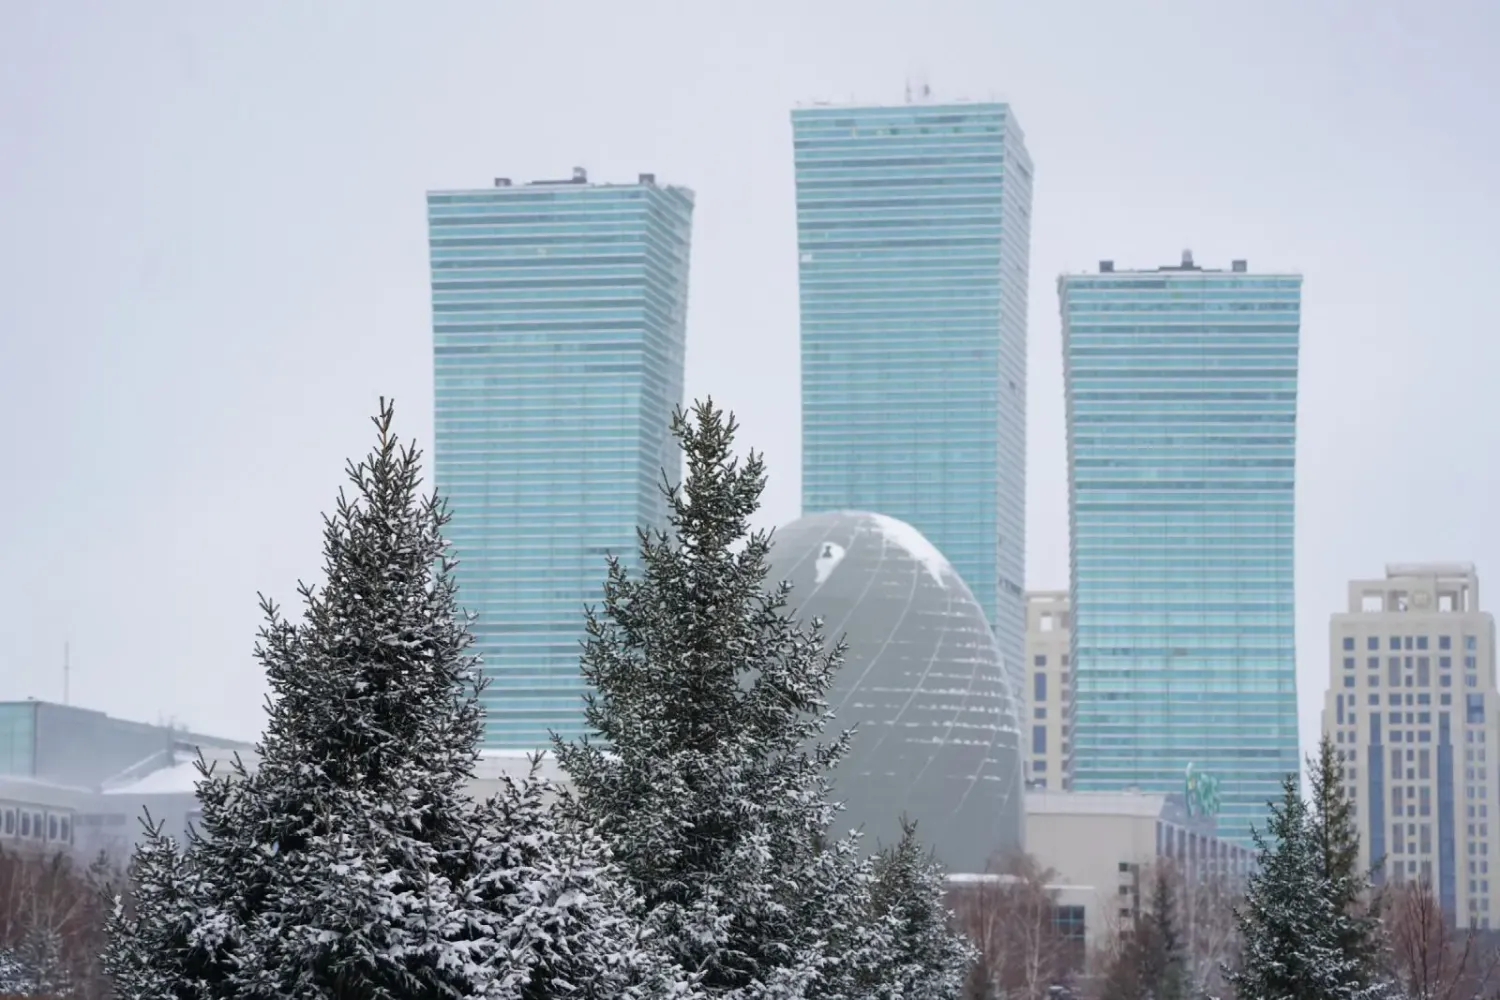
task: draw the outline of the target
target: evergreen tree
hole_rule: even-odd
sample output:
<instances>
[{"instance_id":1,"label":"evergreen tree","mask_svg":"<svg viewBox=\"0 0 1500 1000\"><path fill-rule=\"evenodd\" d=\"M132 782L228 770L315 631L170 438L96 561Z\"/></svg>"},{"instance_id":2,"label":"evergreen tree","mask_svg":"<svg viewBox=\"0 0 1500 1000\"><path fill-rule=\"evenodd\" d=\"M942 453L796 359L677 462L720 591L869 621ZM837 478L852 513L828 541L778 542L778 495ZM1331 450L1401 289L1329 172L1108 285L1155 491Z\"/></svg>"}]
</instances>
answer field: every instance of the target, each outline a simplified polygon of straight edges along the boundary
<instances>
[{"instance_id":1,"label":"evergreen tree","mask_svg":"<svg viewBox=\"0 0 1500 1000\"><path fill-rule=\"evenodd\" d=\"M1266 831L1251 831L1259 851L1259 869L1251 875L1244 902L1235 910L1241 937L1242 956L1239 968L1225 973L1240 1000L1366 1000L1381 995L1381 987L1370 985L1359 962L1345 954L1342 946L1353 919L1336 904L1334 888L1323 874L1321 846L1314 833L1307 805L1300 795L1297 774L1284 778L1282 802L1272 805Z\"/></svg>"},{"instance_id":2,"label":"evergreen tree","mask_svg":"<svg viewBox=\"0 0 1500 1000\"><path fill-rule=\"evenodd\" d=\"M1186 1000L1191 994L1187 973L1183 943L1178 921L1176 896L1167 869L1158 866L1153 881L1149 910L1139 915L1134 925L1123 933L1119 948L1107 970L1101 995L1106 1000Z\"/></svg>"},{"instance_id":3,"label":"evergreen tree","mask_svg":"<svg viewBox=\"0 0 1500 1000\"><path fill-rule=\"evenodd\" d=\"M1179 923L1176 895L1167 869L1159 865L1155 871L1149 912L1142 917L1145 927L1142 955L1143 976L1150 996L1157 1000L1186 1000L1189 994L1183 941Z\"/></svg>"},{"instance_id":4,"label":"evergreen tree","mask_svg":"<svg viewBox=\"0 0 1500 1000\"><path fill-rule=\"evenodd\" d=\"M1358 968L1361 982L1368 984L1377 981L1383 946L1379 896L1372 887L1373 870L1367 871L1359 869L1359 838L1353 806L1344 789L1345 772L1340 750L1335 748L1330 737L1325 733L1320 741L1317 759L1308 758L1311 792L1310 833L1319 857L1319 871L1328 884L1333 904L1347 916L1340 939L1340 952Z\"/></svg>"},{"instance_id":5,"label":"evergreen tree","mask_svg":"<svg viewBox=\"0 0 1500 1000\"><path fill-rule=\"evenodd\" d=\"M952 927L953 914L946 908L944 870L918 840L915 823L903 818L901 840L877 854L872 904L876 919L885 923L891 943L872 984L871 996L898 1000L955 1000L962 994L967 975L977 956L970 942Z\"/></svg>"},{"instance_id":6,"label":"evergreen tree","mask_svg":"<svg viewBox=\"0 0 1500 1000\"><path fill-rule=\"evenodd\" d=\"M295 625L263 598L266 620L257 649L273 694L255 771L238 762L219 775L200 764L201 822L182 852L154 828L137 854L134 911L117 906L108 965L126 998L437 1000L451 998L646 998L681 988L681 977L644 948L628 890L612 885L607 854L598 839L559 826L535 775L507 783L492 801L475 803L468 793L482 733L478 660L469 654L468 622L455 610L454 564L441 534L448 516L438 496L421 494L419 453L391 435L392 409L382 401L376 450L348 472L357 497L342 494L324 529L325 586L301 588L305 617Z\"/></svg>"},{"instance_id":7,"label":"evergreen tree","mask_svg":"<svg viewBox=\"0 0 1500 1000\"><path fill-rule=\"evenodd\" d=\"M841 661L842 644L826 653L818 622L804 630L787 610L789 587L764 591L770 534L748 529L766 479L762 460L752 452L741 465L731 452L736 424L707 402L674 416L673 429L686 454L687 476L683 486L664 485L671 531L640 534L641 577L631 580L618 559L610 558L602 610L589 609L582 671L593 692L586 700L586 719L595 736L570 743L554 738L556 756L572 780L570 806L599 827L646 906L665 948L714 995L840 997L862 995L887 944L869 912L874 871L853 840L829 836L837 808L829 802L829 772L846 751L849 734L818 744L828 716L825 697Z\"/></svg>"},{"instance_id":8,"label":"evergreen tree","mask_svg":"<svg viewBox=\"0 0 1500 1000\"><path fill-rule=\"evenodd\" d=\"M142 820L146 835L136 850L129 875L135 889L127 901L123 887L107 882L102 888L110 903L107 942L101 961L119 996L133 1000L185 1000L216 995L212 985L223 982L229 971L208 949L199 949L199 920L207 915L192 903L207 894L186 887L186 865L178 846L148 814Z\"/></svg>"}]
</instances>

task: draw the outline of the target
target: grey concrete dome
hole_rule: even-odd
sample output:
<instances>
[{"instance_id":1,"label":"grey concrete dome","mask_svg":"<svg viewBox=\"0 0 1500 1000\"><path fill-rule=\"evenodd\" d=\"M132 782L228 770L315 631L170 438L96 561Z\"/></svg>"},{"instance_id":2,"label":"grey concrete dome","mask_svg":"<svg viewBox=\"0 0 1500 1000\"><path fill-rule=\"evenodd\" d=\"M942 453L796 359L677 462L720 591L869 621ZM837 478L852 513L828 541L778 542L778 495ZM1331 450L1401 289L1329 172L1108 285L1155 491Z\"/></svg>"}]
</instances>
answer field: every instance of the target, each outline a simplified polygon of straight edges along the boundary
<instances>
[{"instance_id":1,"label":"grey concrete dome","mask_svg":"<svg viewBox=\"0 0 1500 1000\"><path fill-rule=\"evenodd\" d=\"M810 514L776 530L772 544L770 580L792 583L791 606L802 620L821 617L829 644L843 636L849 648L828 700L837 720L830 728L858 728L850 753L834 773L834 796L848 804L839 827L861 826L871 843L892 844L899 836L902 813L918 821L919 834L951 872L982 872L993 854L1022 848L1024 803L1018 718L1019 695L982 609L946 558L915 528L895 519L863 511Z\"/></svg>"}]
</instances>

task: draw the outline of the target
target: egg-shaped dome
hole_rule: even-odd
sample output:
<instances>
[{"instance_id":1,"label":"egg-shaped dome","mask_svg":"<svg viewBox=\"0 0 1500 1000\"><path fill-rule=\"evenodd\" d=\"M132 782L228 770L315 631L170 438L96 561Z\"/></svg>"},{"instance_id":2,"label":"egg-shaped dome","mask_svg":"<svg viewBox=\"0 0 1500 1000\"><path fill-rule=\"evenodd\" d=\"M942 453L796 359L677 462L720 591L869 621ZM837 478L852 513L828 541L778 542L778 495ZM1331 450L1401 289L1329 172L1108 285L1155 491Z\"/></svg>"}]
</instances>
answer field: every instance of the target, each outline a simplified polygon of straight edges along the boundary
<instances>
[{"instance_id":1,"label":"egg-shaped dome","mask_svg":"<svg viewBox=\"0 0 1500 1000\"><path fill-rule=\"evenodd\" d=\"M983 610L947 559L917 529L893 518L863 511L810 514L776 530L772 541L770 580L791 583L790 606L804 622L821 616L827 642L845 639L848 652L827 699L836 719L829 730L856 728L850 752L833 774L834 797L847 803L838 826L860 826L870 840L889 845L899 838L902 814L917 821L919 834L951 872L982 872L992 855L1022 848L1024 800L1018 719L1018 695Z\"/></svg>"}]
</instances>

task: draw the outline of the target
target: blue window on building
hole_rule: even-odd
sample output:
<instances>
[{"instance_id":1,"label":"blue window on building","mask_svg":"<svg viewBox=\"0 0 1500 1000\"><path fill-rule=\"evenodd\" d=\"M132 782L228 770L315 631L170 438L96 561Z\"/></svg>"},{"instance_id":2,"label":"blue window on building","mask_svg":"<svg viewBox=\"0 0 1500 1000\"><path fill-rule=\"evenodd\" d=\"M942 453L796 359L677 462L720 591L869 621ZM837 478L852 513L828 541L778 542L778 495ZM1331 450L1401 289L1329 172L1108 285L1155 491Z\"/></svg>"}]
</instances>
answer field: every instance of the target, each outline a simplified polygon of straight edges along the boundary
<instances>
[{"instance_id":1,"label":"blue window on building","mask_svg":"<svg viewBox=\"0 0 1500 1000\"><path fill-rule=\"evenodd\" d=\"M1343 638L1343 649L1348 650L1353 650L1355 647L1355 640L1353 636L1347 636Z\"/></svg>"},{"instance_id":2,"label":"blue window on building","mask_svg":"<svg viewBox=\"0 0 1500 1000\"><path fill-rule=\"evenodd\" d=\"M1354 688L1355 686L1356 678L1352 675L1343 675L1343 682L1345 688Z\"/></svg>"},{"instance_id":3,"label":"blue window on building","mask_svg":"<svg viewBox=\"0 0 1500 1000\"><path fill-rule=\"evenodd\" d=\"M1040 672L1034 673L1034 683L1033 700L1038 702L1047 700L1047 674Z\"/></svg>"},{"instance_id":4,"label":"blue window on building","mask_svg":"<svg viewBox=\"0 0 1500 1000\"><path fill-rule=\"evenodd\" d=\"M1452 643L1452 639L1450 635L1440 635L1438 641L1440 650L1446 650L1451 649Z\"/></svg>"},{"instance_id":5,"label":"blue window on building","mask_svg":"<svg viewBox=\"0 0 1500 1000\"><path fill-rule=\"evenodd\" d=\"M1392 650L1400 650L1402 647L1402 641L1400 636L1389 636L1389 648Z\"/></svg>"},{"instance_id":6,"label":"blue window on building","mask_svg":"<svg viewBox=\"0 0 1500 1000\"><path fill-rule=\"evenodd\" d=\"M1344 657L1344 668L1351 670L1355 668L1356 664L1355 657L1350 656L1348 657Z\"/></svg>"},{"instance_id":7,"label":"blue window on building","mask_svg":"<svg viewBox=\"0 0 1500 1000\"><path fill-rule=\"evenodd\" d=\"M1424 650L1428 649L1428 636L1424 634L1416 636L1416 648L1419 650Z\"/></svg>"},{"instance_id":8,"label":"blue window on building","mask_svg":"<svg viewBox=\"0 0 1500 1000\"><path fill-rule=\"evenodd\" d=\"M1466 635L1464 638L1464 646L1466 650L1472 651L1476 649L1476 637L1472 635Z\"/></svg>"},{"instance_id":9,"label":"blue window on building","mask_svg":"<svg viewBox=\"0 0 1500 1000\"><path fill-rule=\"evenodd\" d=\"M1378 636L1369 636L1367 639L1367 649L1373 651L1381 649Z\"/></svg>"},{"instance_id":10,"label":"blue window on building","mask_svg":"<svg viewBox=\"0 0 1500 1000\"><path fill-rule=\"evenodd\" d=\"M1046 726L1034 726L1032 732L1032 752L1035 754L1045 754L1047 746L1047 730Z\"/></svg>"},{"instance_id":11,"label":"blue window on building","mask_svg":"<svg viewBox=\"0 0 1500 1000\"><path fill-rule=\"evenodd\" d=\"M1047 656L1044 654L1034 654L1034 667L1045 667L1047 664Z\"/></svg>"}]
</instances>

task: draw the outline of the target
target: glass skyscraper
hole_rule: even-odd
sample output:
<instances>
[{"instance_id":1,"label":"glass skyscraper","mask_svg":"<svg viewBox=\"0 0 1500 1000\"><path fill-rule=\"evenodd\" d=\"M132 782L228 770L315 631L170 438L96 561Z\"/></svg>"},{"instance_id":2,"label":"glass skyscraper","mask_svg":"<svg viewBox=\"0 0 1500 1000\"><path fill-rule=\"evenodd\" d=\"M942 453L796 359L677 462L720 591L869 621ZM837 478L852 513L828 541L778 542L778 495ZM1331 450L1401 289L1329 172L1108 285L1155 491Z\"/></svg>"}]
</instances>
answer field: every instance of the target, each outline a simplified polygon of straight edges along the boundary
<instances>
[{"instance_id":1,"label":"glass skyscraper","mask_svg":"<svg viewBox=\"0 0 1500 1000\"><path fill-rule=\"evenodd\" d=\"M1244 840L1251 824L1264 825L1267 801L1279 797L1282 776L1299 769L1294 642L1294 475L1301 276L1251 273L1241 260L1227 271L1198 268L1186 252L1180 264L1149 271L1119 271L1107 260L1096 274L1067 275L1059 279L1065 370L1070 518L1073 704L1071 770L1074 790L1183 791L1189 770L1219 781L1221 835Z\"/></svg>"},{"instance_id":2,"label":"glass skyscraper","mask_svg":"<svg viewBox=\"0 0 1500 1000\"><path fill-rule=\"evenodd\" d=\"M1024 547L1027 288L1032 165L1012 109L1000 103L912 103L894 106L810 106L792 112L800 271L803 513L866 509L915 526L947 557L983 608L1014 680L1024 648Z\"/></svg>"},{"instance_id":3,"label":"glass skyscraper","mask_svg":"<svg viewBox=\"0 0 1500 1000\"><path fill-rule=\"evenodd\" d=\"M478 617L473 626L489 685L484 697L489 747L529 749L548 746L550 730L571 738L582 730L580 656L585 604L601 602L607 552L636 569L637 529L665 527L665 503L658 489L665 468L675 481L682 461L669 427L672 411L682 402L692 193L642 174L637 184L591 184L581 169L571 180L514 185L502 177L493 188L428 193L435 357L435 479L453 514L447 534L459 560L459 604Z\"/></svg>"}]
</instances>

